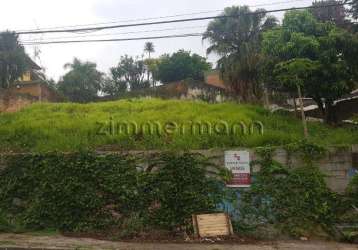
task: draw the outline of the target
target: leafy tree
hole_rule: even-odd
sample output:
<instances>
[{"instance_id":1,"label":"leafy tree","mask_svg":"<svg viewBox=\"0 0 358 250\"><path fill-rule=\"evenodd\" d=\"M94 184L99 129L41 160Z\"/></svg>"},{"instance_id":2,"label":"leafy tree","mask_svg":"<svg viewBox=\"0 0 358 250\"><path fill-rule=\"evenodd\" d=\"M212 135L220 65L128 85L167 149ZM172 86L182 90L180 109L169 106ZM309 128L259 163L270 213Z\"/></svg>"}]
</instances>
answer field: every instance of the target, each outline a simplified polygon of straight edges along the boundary
<instances>
[{"instance_id":1,"label":"leafy tree","mask_svg":"<svg viewBox=\"0 0 358 250\"><path fill-rule=\"evenodd\" d=\"M128 88L127 83L124 81L118 80L113 79L113 75L111 73L111 76L107 77L104 78L102 88L102 92L112 97L117 97L126 92L127 92Z\"/></svg>"},{"instance_id":2,"label":"leafy tree","mask_svg":"<svg viewBox=\"0 0 358 250\"><path fill-rule=\"evenodd\" d=\"M354 81L358 80L358 63L355 59L358 55L358 40L356 36L342 29L340 29L331 23L322 23L317 21L309 11L291 11L286 13L281 27L267 32L264 35L262 46L263 51L270 63L266 64L265 72L280 72L272 77L265 77L271 82L273 86L279 89L283 85L287 87L290 82L293 84L292 77L298 77L305 96L310 97L315 100L325 118L326 122L331 123L336 122L333 106L334 102L343 95L350 92L354 85ZM303 65L301 61L296 61L301 58L306 59ZM303 72L308 69L310 72Z\"/></svg>"},{"instance_id":3,"label":"leafy tree","mask_svg":"<svg viewBox=\"0 0 358 250\"><path fill-rule=\"evenodd\" d=\"M337 26L344 27L348 22L346 19L346 11L343 5L338 5L342 3L342 1L336 0L320 0L312 3L313 8L314 7L318 7L310 10L310 11L317 20L321 22L332 22L336 24ZM326 5L336 5L338 6L329 6L329 7Z\"/></svg>"},{"instance_id":4,"label":"leafy tree","mask_svg":"<svg viewBox=\"0 0 358 250\"><path fill-rule=\"evenodd\" d=\"M289 89L292 89L292 91L296 91L298 86L303 87L307 86L316 80L314 77L318 70L319 64L317 61L313 61L309 59L303 58L299 58L286 61L277 64L273 72L277 79L279 84L281 84Z\"/></svg>"},{"instance_id":5,"label":"leafy tree","mask_svg":"<svg viewBox=\"0 0 358 250\"><path fill-rule=\"evenodd\" d=\"M18 35L13 32L7 31L0 33L0 88L8 88L25 72L27 63L26 65L27 56L25 52L24 48L20 43L18 39Z\"/></svg>"},{"instance_id":6,"label":"leafy tree","mask_svg":"<svg viewBox=\"0 0 358 250\"><path fill-rule=\"evenodd\" d=\"M95 63L89 62L83 62L76 58L74 58L73 62L69 63L64 66L65 69L71 69L68 73L64 75L58 84L58 90L66 97L73 102L78 102L83 103L93 101L98 97L98 93L101 89L101 86L103 78L103 73L99 72Z\"/></svg>"},{"instance_id":7,"label":"leafy tree","mask_svg":"<svg viewBox=\"0 0 358 250\"><path fill-rule=\"evenodd\" d=\"M158 80L157 74L158 70L158 66L160 62L160 59L152 58L148 59L147 59L144 61L146 66L146 70L148 71L148 81L150 81L150 74L152 78L152 84L153 88L156 84L156 83Z\"/></svg>"},{"instance_id":8,"label":"leafy tree","mask_svg":"<svg viewBox=\"0 0 358 250\"><path fill-rule=\"evenodd\" d=\"M217 19L211 22L203 36L203 39L208 39L211 45L207 51L208 54L214 52L221 57L218 64L224 77L224 79L235 93L244 101L253 101L261 98L262 91L262 87L259 81L259 75L258 68L261 60L260 49L260 42L262 32L277 25L277 20L273 17L262 14L262 8L252 12L248 6L233 6L225 9L223 15L236 16L232 18L223 18Z\"/></svg>"},{"instance_id":9,"label":"leafy tree","mask_svg":"<svg viewBox=\"0 0 358 250\"><path fill-rule=\"evenodd\" d=\"M196 80L203 80L204 76L204 72L211 68L211 64L207 62L205 58L200 56L196 54L192 54L188 51L181 50L171 55L166 54L161 57L157 66L157 72L155 72L157 79L164 83L167 83L181 80L190 78Z\"/></svg>"},{"instance_id":10,"label":"leafy tree","mask_svg":"<svg viewBox=\"0 0 358 250\"><path fill-rule=\"evenodd\" d=\"M308 59L304 59L298 58L299 59L294 59L280 63L276 65L274 73L277 77L278 83L280 83L292 92L297 92L299 98L301 109L301 115L303 124L304 132L304 136L307 137L308 135L308 130L305 115L303 110L302 93L301 89L305 86L310 86L311 83L314 83L314 75L318 67L317 63L312 61ZM296 108L296 102L295 105Z\"/></svg>"},{"instance_id":11,"label":"leafy tree","mask_svg":"<svg viewBox=\"0 0 358 250\"><path fill-rule=\"evenodd\" d=\"M146 74L146 69L144 61L137 58L130 57L127 55L121 57L120 61L116 67L111 68L111 73L112 77L116 84L122 86L121 89L125 89L123 88L129 84L130 90L136 90L145 88L149 87L149 82L144 79Z\"/></svg>"}]
</instances>

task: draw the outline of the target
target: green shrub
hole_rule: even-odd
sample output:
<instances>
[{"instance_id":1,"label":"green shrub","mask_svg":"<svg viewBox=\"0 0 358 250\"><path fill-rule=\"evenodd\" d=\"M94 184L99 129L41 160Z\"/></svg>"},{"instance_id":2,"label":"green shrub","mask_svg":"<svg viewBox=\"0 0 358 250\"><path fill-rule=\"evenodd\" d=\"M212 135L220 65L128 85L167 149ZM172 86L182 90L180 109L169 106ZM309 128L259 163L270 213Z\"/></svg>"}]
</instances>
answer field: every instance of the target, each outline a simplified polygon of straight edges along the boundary
<instances>
[{"instance_id":1,"label":"green shrub","mask_svg":"<svg viewBox=\"0 0 358 250\"><path fill-rule=\"evenodd\" d=\"M358 174L356 174L352 179L349 184L348 188L347 189L347 195L350 199L353 205L356 205L354 206L358 207Z\"/></svg>"},{"instance_id":2,"label":"green shrub","mask_svg":"<svg viewBox=\"0 0 358 250\"><path fill-rule=\"evenodd\" d=\"M0 209L0 232L3 232L10 231L11 227L7 217Z\"/></svg>"},{"instance_id":3,"label":"green shrub","mask_svg":"<svg viewBox=\"0 0 358 250\"><path fill-rule=\"evenodd\" d=\"M54 153L43 155L25 155L11 160L8 168L0 174L0 206L11 215L22 218L24 225L34 228L56 228L68 231L85 231L91 229L102 229L115 221L111 213L127 214L137 207L138 200L137 179L137 173L136 166L131 158L118 155L97 156L91 153L71 154L67 155Z\"/></svg>"},{"instance_id":4,"label":"green shrub","mask_svg":"<svg viewBox=\"0 0 358 250\"><path fill-rule=\"evenodd\" d=\"M153 224L165 229L174 230L180 230L190 227L192 215L196 213L205 213L215 211L217 206L223 199L225 195L221 178L225 173L214 165L208 162L208 160L200 155L187 153L182 154L166 153L154 158L152 164L154 170L147 184L147 189L151 195L151 205L149 208L149 218Z\"/></svg>"},{"instance_id":5,"label":"green shrub","mask_svg":"<svg viewBox=\"0 0 358 250\"><path fill-rule=\"evenodd\" d=\"M336 209L338 206L338 199L336 195L328 189L323 175L318 168L310 165L292 169L282 165L271 159L269 151L262 150L265 154L260 161L254 162L260 165L260 170L255 176L255 180L250 189L243 194L241 205L241 223L248 226L273 225L282 233L294 236L305 236L322 232L331 233L332 227L338 216Z\"/></svg>"}]
</instances>

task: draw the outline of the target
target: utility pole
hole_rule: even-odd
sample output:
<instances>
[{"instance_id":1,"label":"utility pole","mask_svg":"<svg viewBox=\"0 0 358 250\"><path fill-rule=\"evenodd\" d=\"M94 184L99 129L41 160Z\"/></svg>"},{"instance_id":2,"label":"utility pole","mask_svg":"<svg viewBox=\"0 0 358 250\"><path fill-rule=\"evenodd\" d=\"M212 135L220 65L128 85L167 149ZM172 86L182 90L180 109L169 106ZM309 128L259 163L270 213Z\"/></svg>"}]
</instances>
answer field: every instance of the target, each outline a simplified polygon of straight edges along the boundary
<instances>
[{"instance_id":1,"label":"utility pole","mask_svg":"<svg viewBox=\"0 0 358 250\"><path fill-rule=\"evenodd\" d=\"M302 96L301 88L299 84L297 84L298 95L300 104L301 114L303 126L304 132L304 137L307 138L308 138L308 131L306 119L304 109L303 103ZM296 100L295 101L296 103Z\"/></svg>"}]
</instances>

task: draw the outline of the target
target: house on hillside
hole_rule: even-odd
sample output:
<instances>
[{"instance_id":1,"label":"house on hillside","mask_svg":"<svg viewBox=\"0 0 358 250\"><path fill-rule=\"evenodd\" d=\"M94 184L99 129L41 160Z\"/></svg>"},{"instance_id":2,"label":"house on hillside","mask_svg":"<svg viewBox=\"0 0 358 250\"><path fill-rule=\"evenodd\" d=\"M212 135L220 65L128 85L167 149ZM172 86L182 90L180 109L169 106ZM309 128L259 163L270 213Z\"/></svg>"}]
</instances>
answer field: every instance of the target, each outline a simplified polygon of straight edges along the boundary
<instances>
[{"instance_id":1,"label":"house on hillside","mask_svg":"<svg viewBox=\"0 0 358 250\"><path fill-rule=\"evenodd\" d=\"M336 120L339 121L349 120L354 116L358 116L358 88L350 93L343 96L337 100L333 102L333 108L335 112ZM322 114L318 107L317 103L311 98L303 98L303 109L307 117L315 118L319 119L323 119ZM299 99L286 98L286 103L272 104L273 110L283 109L293 113L300 109L300 105Z\"/></svg>"},{"instance_id":2,"label":"house on hillside","mask_svg":"<svg viewBox=\"0 0 358 250\"><path fill-rule=\"evenodd\" d=\"M54 102L61 101L60 95L53 89L49 86L41 71L41 67L36 64L29 56L26 60L27 62L28 68L22 76L15 82L11 88L1 93L0 94L0 112L15 112L26 106L27 106L35 102Z\"/></svg>"},{"instance_id":3,"label":"house on hillside","mask_svg":"<svg viewBox=\"0 0 358 250\"><path fill-rule=\"evenodd\" d=\"M230 89L226 83L225 85L223 78L222 80L221 73L217 70L213 70L205 72L204 77L204 82L208 85L216 87L222 89L226 91L230 91Z\"/></svg>"},{"instance_id":4,"label":"house on hillside","mask_svg":"<svg viewBox=\"0 0 358 250\"><path fill-rule=\"evenodd\" d=\"M201 100L209 102L222 102L231 98L229 90L222 80L218 71L211 71L205 73L204 81L193 80L189 79L168 83L158 86L140 90L128 92L128 97L156 97L168 99L196 100Z\"/></svg>"},{"instance_id":5,"label":"house on hillside","mask_svg":"<svg viewBox=\"0 0 358 250\"><path fill-rule=\"evenodd\" d=\"M333 109L334 109L337 121L339 121L348 120L354 116L358 115L358 89L357 89L348 94L344 95L333 103ZM321 112L320 112L316 103L312 103L307 107L305 107L305 112L309 117L322 118L323 118ZM307 106L306 103L310 101L312 102L312 99L304 102L305 106Z\"/></svg>"}]
</instances>

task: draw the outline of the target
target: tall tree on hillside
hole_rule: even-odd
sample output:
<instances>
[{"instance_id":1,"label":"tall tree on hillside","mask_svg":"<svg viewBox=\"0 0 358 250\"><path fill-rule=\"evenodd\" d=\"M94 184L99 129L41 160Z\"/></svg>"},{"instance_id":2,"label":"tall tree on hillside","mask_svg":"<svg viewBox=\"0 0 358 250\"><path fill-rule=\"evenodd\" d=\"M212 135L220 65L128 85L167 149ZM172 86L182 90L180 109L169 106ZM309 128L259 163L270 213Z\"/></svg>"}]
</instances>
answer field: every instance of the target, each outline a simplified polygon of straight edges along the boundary
<instances>
[{"instance_id":1,"label":"tall tree on hillside","mask_svg":"<svg viewBox=\"0 0 358 250\"><path fill-rule=\"evenodd\" d=\"M24 47L19 43L18 36L13 32L8 31L0 33L0 88L8 88L25 72L26 68L26 64L27 56L25 52Z\"/></svg>"},{"instance_id":2,"label":"tall tree on hillside","mask_svg":"<svg viewBox=\"0 0 358 250\"><path fill-rule=\"evenodd\" d=\"M145 80L146 71L146 67L144 61L137 58L130 57L127 55L121 57L120 61L116 67L111 68L111 73L112 77L117 85L123 86L122 90L124 86L129 86L130 90L136 90L145 88L149 87L149 81Z\"/></svg>"},{"instance_id":3,"label":"tall tree on hillside","mask_svg":"<svg viewBox=\"0 0 358 250\"><path fill-rule=\"evenodd\" d=\"M144 52L148 53L148 58L145 62L147 69L147 80L149 83L150 79L150 73L151 73L150 69L149 64L151 61L151 53L155 52L155 48L153 43L151 42L146 42L144 48ZM154 80L153 78L153 82L154 84Z\"/></svg>"},{"instance_id":4,"label":"tall tree on hillside","mask_svg":"<svg viewBox=\"0 0 358 250\"><path fill-rule=\"evenodd\" d=\"M336 120L334 110L334 101L351 91L358 79L358 62L356 59L358 56L358 40L357 36L337 27L331 23L322 23L317 21L309 11L290 11L285 13L282 26L273 30L265 32L262 44L263 52L271 62L264 71L274 76L271 80L272 86L276 86L279 90L281 84L288 88L295 89L293 78L298 78L304 95L315 100L325 118L326 122L335 124ZM276 71L276 75L271 73ZM297 72L301 72L299 76Z\"/></svg>"},{"instance_id":5,"label":"tall tree on hillside","mask_svg":"<svg viewBox=\"0 0 358 250\"><path fill-rule=\"evenodd\" d=\"M202 38L209 41L211 45L207 50L207 54L215 53L221 56L218 65L223 75L225 81L231 88L242 100L247 102L256 101L261 98L262 92L262 87L259 80L259 74L258 69L261 61L260 46L261 34L264 31L277 25L277 21L274 17L263 14L261 8L255 11L251 11L248 6L234 6L225 8L223 15L236 16L231 18L222 18L212 21L208 26Z\"/></svg>"},{"instance_id":6,"label":"tall tree on hillside","mask_svg":"<svg viewBox=\"0 0 358 250\"><path fill-rule=\"evenodd\" d=\"M153 43L151 42L146 42L144 48L144 52L148 53L148 59L152 58L151 57L151 53L154 53L155 52L155 48Z\"/></svg>"},{"instance_id":7,"label":"tall tree on hillside","mask_svg":"<svg viewBox=\"0 0 358 250\"><path fill-rule=\"evenodd\" d=\"M155 75L161 82L166 83L187 79L200 80L204 80L204 72L211 69L211 64L206 61L206 58L200 56L196 54L192 54L188 51L180 50L170 55L166 54L160 57L157 66L157 70L155 73Z\"/></svg>"},{"instance_id":8,"label":"tall tree on hillside","mask_svg":"<svg viewBox=\"0 0 358 250\"><path fill-rule=\"evenodd\" d=\"M78 102L83 103L93 101L98 97L98 93L101 89L102 82L103 78L103 73L99 72L95 63L86 61L87 62L83 62L76 58L74 58L73 62L65 64L64 68L70 71L64 75L58 84L58 90L66 97L73 102Z\"/></svg>"},{"instance_id":9,"label":"tall tree on hillside","mask_svg":"<svg viewBox=\"0 0 358 250\"><path fill-rule=\"evenodd\" d=\"M145 59L144 62L146 66L147 74L148 74L147 76L149 80L147 81L151 83L153 87L155 87L158 80L157 74L158 70L158 66L160 62L160 58L152 58L150 59ZM150 79L150 75L151 77L151 82Z\"/></svg>"}]
</instances>

